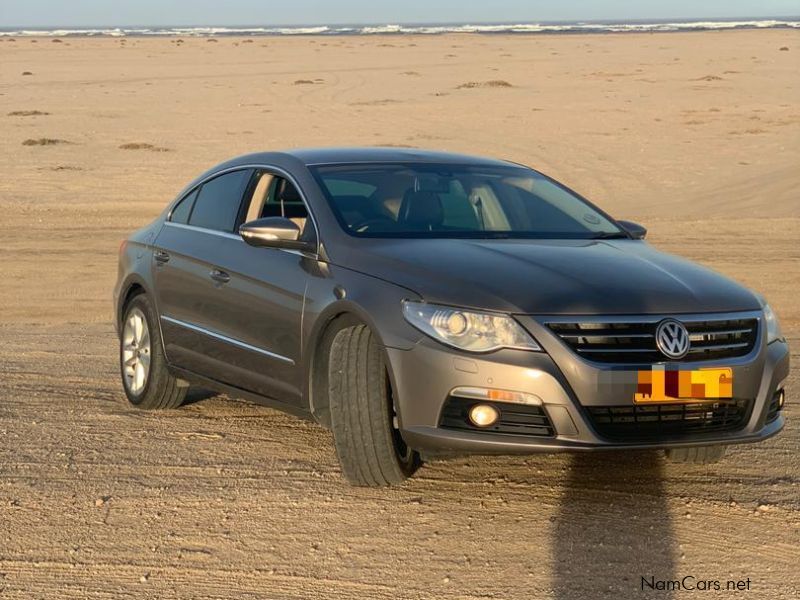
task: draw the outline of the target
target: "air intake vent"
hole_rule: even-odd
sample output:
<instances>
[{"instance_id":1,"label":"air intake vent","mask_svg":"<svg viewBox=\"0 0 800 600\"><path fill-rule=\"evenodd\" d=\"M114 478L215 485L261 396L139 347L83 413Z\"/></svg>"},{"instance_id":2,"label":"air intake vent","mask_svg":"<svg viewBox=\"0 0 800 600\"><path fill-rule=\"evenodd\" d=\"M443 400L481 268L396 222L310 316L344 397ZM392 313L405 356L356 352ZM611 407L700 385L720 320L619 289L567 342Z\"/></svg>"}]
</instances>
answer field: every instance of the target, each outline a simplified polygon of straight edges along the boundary
<instances>
[{"instance_id":1,"label":"air intake vent","mask_svg":"<svg viewBox=\"0 0 800 600\"><path fill-rule=\"evenodd\" d=\"M673 438L685 435L730 431L742 428L745 424L750 412L751 401L738 400L696 403L674 403L594 407L587 407L593 426L600 435L609 439L629 441L645 439Z\"/></svg>"}]
</instances>

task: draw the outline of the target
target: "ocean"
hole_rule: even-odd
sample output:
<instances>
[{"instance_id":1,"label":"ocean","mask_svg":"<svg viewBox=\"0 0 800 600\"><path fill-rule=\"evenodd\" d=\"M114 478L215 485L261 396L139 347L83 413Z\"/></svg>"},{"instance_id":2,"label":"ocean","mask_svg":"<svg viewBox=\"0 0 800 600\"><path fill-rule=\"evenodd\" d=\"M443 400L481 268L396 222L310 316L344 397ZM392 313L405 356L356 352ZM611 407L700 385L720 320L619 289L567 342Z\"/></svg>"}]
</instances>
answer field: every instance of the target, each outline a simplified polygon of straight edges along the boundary
<instances>
[{"instance_id":1,"label":"ocean","mask_svg":"<svg viewBox=\"0 0 800 600\"><path fill-rule=\"evenodd\" d=\"M461 23L407 24L272 26L204 26L188 27L184 26L90 27L60 27L20 28L6 27L0 28L0 37L58 37L81 36L111 37L152 36L286 36L309 35L329 36L344 35L391 35L420 34L431 35L451 33L460 34L568 34L591 33L704 31L712 30L800 28L800 17L782 18L623 21L490 23L465 24Z\"/></svg>"}]
</instances>

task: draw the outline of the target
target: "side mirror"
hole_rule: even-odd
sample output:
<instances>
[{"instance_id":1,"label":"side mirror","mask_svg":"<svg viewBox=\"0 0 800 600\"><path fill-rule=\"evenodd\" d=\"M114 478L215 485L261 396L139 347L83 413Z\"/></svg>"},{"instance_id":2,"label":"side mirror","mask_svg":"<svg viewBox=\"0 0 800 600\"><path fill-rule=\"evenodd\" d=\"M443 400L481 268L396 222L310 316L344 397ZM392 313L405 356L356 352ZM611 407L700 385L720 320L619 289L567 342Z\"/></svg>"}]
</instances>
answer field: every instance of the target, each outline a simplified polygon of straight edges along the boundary
<instances>
[{"instance_id":1,"label":"side mirror","mask_svg":"<svg viewBox=\"0 0 800 600\"><path fill-rule=\"evenodd\" d=\"M622 226L625 231L631 235L633 239L639 240L644 239L647 233L647 229L643 226L639 224L630 221L622 220L617 220L618 224Z\"/></svg>"},{"instance_id":2,"label":"side mirror","mask_svg":"<svg viewBox=\"0 0 800 600\"><path fill-rule=\"evenodd\" d=\"M248 222L240 226L239 232L244 241L251 246L290 249L307 251L314 249L310 243L299 239L301 229L292 220L282 217L265 217Z\"/></svg>"}]
</instances>

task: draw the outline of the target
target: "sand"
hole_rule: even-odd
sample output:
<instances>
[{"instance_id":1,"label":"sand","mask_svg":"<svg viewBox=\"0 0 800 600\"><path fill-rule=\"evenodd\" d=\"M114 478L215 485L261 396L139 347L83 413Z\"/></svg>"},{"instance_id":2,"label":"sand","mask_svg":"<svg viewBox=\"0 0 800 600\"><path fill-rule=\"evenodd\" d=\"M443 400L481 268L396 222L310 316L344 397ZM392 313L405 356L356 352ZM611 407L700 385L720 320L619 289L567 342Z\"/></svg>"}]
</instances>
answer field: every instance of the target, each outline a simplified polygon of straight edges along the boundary
<instances>
[{"instance_id":1,"label":"sand","mask_svg":"<svg viewBox=\"0 0 800 600\"><path fill-rule=\"evenodd\" d=\"M598 598L645 597L639 578L752 579L748 598L787 598L800 587L800 514L796 374L788 382L790 424L781 436L762 444L734 448L721 464L705 467L669 465L656 452L465 459L429 464L407 485L393 490L350 489L340 478L327 431L268 409L217 397L159 415L129 409L118 381L111 301L119 240L154 217L190 178L226 158L249 151L323 145L397 145L487 154L529 164L567 183L619 218L643 222L653 245L700 262L762 292L772 303L795 350L800 345L800 36L792 30L647 35L236 38L128 39L0 40L0 591L3 598ZM652 597L694 597L689 593L649 592ZM730 592L705 592L703 598L730 598Z\"/></svg>"}]
</instances>

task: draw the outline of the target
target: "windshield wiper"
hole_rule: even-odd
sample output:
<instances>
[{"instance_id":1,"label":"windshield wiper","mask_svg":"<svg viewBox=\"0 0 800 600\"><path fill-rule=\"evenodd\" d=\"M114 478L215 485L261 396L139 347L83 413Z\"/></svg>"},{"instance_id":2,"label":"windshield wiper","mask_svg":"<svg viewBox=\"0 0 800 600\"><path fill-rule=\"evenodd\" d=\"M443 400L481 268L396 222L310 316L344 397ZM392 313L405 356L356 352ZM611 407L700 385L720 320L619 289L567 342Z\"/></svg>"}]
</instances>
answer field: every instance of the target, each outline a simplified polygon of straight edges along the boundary
<instances>
[{"instance_id":1,"label":"windshield wiper","mask_svg":"<svg viewBox=\"0 0 800 600\"><path fill-rule=\"evenodd\" d=\"M588 239L630 239L630 236L628 234L621 232L601 232Z\"/></svg>"}]
</instances>

